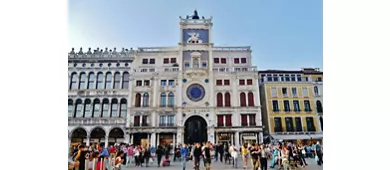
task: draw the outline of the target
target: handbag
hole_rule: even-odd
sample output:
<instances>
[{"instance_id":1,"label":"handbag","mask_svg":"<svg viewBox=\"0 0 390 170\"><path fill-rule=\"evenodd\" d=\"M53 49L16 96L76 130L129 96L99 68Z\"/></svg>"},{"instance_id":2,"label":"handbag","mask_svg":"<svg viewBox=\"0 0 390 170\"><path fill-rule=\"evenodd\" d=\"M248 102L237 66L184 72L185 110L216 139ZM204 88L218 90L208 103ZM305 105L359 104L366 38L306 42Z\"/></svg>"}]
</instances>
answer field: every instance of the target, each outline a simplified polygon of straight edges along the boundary
<instances>
[{"instance_id":1,"label":"handbag","mask_svg":"<svg viewBox=\"0 0 390 170\"><path fill-rule=\"evenodd\" d=\"M317 155L315 155L315 161L317 161L318 163L319 159Z\"/></svg>"}]
</instances>

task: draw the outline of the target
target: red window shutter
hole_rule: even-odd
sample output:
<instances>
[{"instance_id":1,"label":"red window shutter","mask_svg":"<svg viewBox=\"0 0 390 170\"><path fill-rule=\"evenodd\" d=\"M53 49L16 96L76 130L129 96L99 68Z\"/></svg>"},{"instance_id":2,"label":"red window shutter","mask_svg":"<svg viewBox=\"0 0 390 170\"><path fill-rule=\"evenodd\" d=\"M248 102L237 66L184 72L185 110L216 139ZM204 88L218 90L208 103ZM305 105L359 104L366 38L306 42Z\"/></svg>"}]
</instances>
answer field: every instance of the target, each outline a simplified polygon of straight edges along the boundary
<instances>
[{"instance_id":1,"label":"red window shutter","mask_svg":"<svg viewBox=\"0 0 390 170\"><path fill-rule=\"evenodd\" d=\"M148 59L143 59L142 62L142 64L148 64Z\"/></svg>"},{"instance_id":2,"label":"red window shutter","mask_svg":"<svg viewBox=\"0 0 390 170\"><path fill-rule=\"evenodd\" d=\"M218 64L219 62L219 58L214 58L214 63Z\"/></svg>"},{"instance_id":3,"label":"red window shutter","mask_svg":"<svg viewBox=\"0 0 390 170\"><path fill-rule=\"evenodd\" d=\"M222 80L216 80L216 84L219 86L223 85L222 84Z\"/></svg>"},{"instance_id":4,"label":"red window shutter","mask_svg":"<svg viewBox=\"0 0 390 170\"><path fill-rule=\"evenodd\" d=\"M222 115L218 115L217 118L217 122L218 126L223 126L223 116Z\"/></svg>"},{"instance_id":5,"label":"red window shutter","mask_svg":"<svg viewBox=\"0 0 390 170\"><path fill-rule=\"evenodd\" d=\"M223 107L223 102L222 95L223 94L219 93L217 95L217 107Z\"/></svg>"},{"instance_id":6,"label":"red window shutter","mask_svg":"<svg viewBox=\"0 0 390 170\"><path fill-rule=\"evenodd\" d=\"M155 59L150 59L149 64L155 64Z\"/></svg>"},{"instance_id":7,"label":"red window shutter","mask_svg":"<svg viewBox=\"0 0 390 170\"><path fill-rule=\"evenodd\" d=\"M176 58L171 58L171 63L176 63Z\"/></svg>"},{"instance_id":8,"label":"red window shutter","mask_svg":"<svg viewBox=\"0 0 390 170\"><path fill-rule=\"evenodd\" d=\"M138 107L140 107L141 99L141 94L137 93L139 94L136 94L135 106Z\"/></svg>"},{"instance_id":9,"label":"red window shutter","mask_svg":"<svg viewBox=\"0 0 390 170\"><path fill-rule=\"evenodd\" d=\"M240 106L242 107L246 106L246 96L244 92L243 91L240 95Z\"/></svg>"},{"instance_id":10,"label":"red window shutter","mask_svg":"<svg viewBox=\"0 0 390 170\"><path fill-rule=\"evenodd\" d=\"M247 122L247 115L241 115L241 122L242 126L247 126L248 125Z\"/></svg>"},{"instance_id":11,"label":"red window shutter","mask_svg":"<svg viewBox=\"0 0 390 170\"><path fill-rule=\"evenodd\" d=\"M230 107L231 106L230 97L230 93L225 93L225 107Z\"/></svg>"},{"instance_id":12,"label":"red window shutter","mask_svg":"<svg viewBox=\"0 0 390 170\"><path fill-rule=\"evenodd\" d=\"M169 62L169 58L164 58L163 61L164 64L168 64Z\"/></svg>"},{"instance_id":13,"label":"red window shutter","mask_svg":"<svg viewBox=\"0 0 390 170\"><path fill-rule=\"evenodd\" d=\"M234 58L234 62L235 64L239 64L239 58Z\"/></svg>"},{"instance_id":14,"label":"red window shutter","mask_svg":"<svg viewBox=\"0 0 390 170\"><path fill-rule=\"evenodd\" d=\"M226 58L221 58L221 64L226 64Z\"/></svg>"},{"instance_id":15,"label":"red window shutter","mask_svg":"<svg viewBox=\"0 0 390 170\"><path fill-rule=\"evenodd\" d=\"M239 85L245 85L245 80L244 79L240 79L239 81Z\"/></svg>"},{"instance_id":16,"label":"red window shutter","mask_svg":"<svg viewBox=\"0 0 390 170\"><path fill-rule=\"evenodd\" d=\"M246 58L241 58L241 63L246 63Z\"/></svg>"},{"instance_id":17,"label":"red window shutter","mask_svg":"<svg viewBox=\"0 0 390 170\"><path fill-rule=\"evenodd\" d=\"M231 117L231 115L226 115L226 126L232 126Z\"/></svg>"},{"instance_id":18,"label":"red window shutter","mask_svg":"<svg viewBox=\"0 0 390 170\"><path fill-rule=\"evenodd\" d=\"M253 81L252 83L252 79L247 79L247 85L252 85Z\"/></svg>"},{"instance_id":19,"label":"red window shutter","mask_svg":"<svg viewBox=\"0 0 390 170\"><path fill-rule=\"evenodd\" d=\"M249 114L249 123L251 126L255 126L256 125L255 122L255 114L251 114L250 116Z\"/></svg>"},{"instance_id":20,"label":"red window shutter","mask_svg":"<svg viewBox=\"0 0 390 170\"><path fill-rule=\"evenodd\" d=\"M139 126L140 122L140 116L134 116L134 126Z\"/></svg>"},{"instance_id":21,"label":"red window shutter","mask_svg":"<svg viewBox=\"0 0 390 170\"><path fill-rule=\"evenodd\" d=\"M254 97L252 92L249 92L248 95L248 106L254 106Z\"/></svg>"},{"instance_id":22,"label":"red window shutter","mask_svg":"<svg viewBox=\"0 0 390 170\"><path fill-rule=\"evenodd\" d=\"M224 80L224 85L230 85L230 81L228 80Z\"/></svg>"},{"instance_id":23,"label":"red window shutter","mask_svg":"<svg viewBox=\"0 0 390 170\"><path fill-rule=\"evenodd\" d=\"M147 126L147 116L143 116L142 119L142 124L143 126Z\"/></svg>"}]
</instances>

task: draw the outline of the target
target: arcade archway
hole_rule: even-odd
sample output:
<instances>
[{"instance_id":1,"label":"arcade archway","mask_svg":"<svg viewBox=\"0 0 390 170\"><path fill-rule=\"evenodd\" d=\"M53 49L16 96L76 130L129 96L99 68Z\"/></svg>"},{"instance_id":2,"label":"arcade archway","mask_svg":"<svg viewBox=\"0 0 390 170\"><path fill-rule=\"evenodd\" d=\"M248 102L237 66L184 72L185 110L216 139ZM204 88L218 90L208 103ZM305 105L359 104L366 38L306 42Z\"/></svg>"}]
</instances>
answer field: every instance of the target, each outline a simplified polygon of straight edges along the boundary
<instances>
[{"instance_id":1,"label":"arcade archway","mask_svg":"<svg viewBox=\"0 0 390 170\"><path fill-rule=\"evenodd\" d=\"M191 144L198 142L202 143L207 141L207 124L205 120L202 117L198 116L193 116L189 118L185 121L184 143Z\"/></svg>"},{"instance_id":2,"label":"arcade archway","mask_svg":"<svg viewBox=\"0 0 390 170\"><path fill-rule=\"evenodd\" d=\"M71 143L75 143L86 144L87 134L86 130L82 128L78 128L74 130L73 131L71 135Z\"/></svg>"},{"instance_id":3,"label":"arcade archway","mask_svg":"<svg viewBox=\"0 0 390 170\"><path fill-rule=\"evenodd\" d=\"M124 133L122 129L118 128L113 128L109 133L109 145L114 145L116 143L120 143L124 142Z\"/></svg>"},{"instance_id":4,"label":"arcade archway","mask_svg":"<svg viewBox=\"0 0 390 170\"><path fill-rule=\"evenodd\" d=\"M91 132L90 137L91 144L94 143L98 143L105 142L105 139L106 133L102 128L98 127L94 128Z\"/></svg>"}]
</instances>

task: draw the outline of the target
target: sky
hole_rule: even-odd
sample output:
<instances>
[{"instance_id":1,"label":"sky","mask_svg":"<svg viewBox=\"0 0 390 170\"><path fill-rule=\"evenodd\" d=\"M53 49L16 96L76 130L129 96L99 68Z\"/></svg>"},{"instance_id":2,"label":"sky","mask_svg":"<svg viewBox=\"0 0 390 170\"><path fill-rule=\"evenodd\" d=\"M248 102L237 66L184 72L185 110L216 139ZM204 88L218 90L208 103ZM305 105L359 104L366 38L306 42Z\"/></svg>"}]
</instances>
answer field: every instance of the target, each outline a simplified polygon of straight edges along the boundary
<instances>
[{"instance_id":1,"label":"sky","mask_svg":"<svg viewBox=\"0 0 390 170\"><path fill-rule=\"evenodd\" d=\"M103 49L107 47L112 50L115 46L118 50L125 48L172 46L177 46L180 40L179 16L193 15L193 9L197 9L199 16L213 17L213 25L212 32L214 46L251 46L253 64L257 66L259 70L274 69L296 70L304 67L323 68L323 32L323 17L322 0L211 0L68 0L68 22L69 52L73 46L77 52L81 46L85 51L90 47Z\"/></svg>"}]
</instances>

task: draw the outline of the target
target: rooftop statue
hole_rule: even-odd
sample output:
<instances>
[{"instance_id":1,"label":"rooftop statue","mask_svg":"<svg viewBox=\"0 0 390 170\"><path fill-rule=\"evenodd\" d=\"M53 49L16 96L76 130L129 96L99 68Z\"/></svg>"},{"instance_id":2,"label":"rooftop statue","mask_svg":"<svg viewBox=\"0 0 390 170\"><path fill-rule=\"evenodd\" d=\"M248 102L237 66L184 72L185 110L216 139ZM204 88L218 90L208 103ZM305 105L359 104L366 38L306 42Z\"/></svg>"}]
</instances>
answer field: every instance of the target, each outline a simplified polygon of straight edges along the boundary
<instances>
[{"instance_id":1,"label":"rooftop statue","mask_svg":"<svg viewBox=\"0 0 390 170\"><path fill-rule=\"evenodd\" d=\"M70 53L71 54L75 54L74 49L73 47L72 50Z\"/></svg>"},{"instance_id":2,"label":"rooftop statue","mask_svg":"<svg viewBox=\"0 0 390 170\"><path fill-rule=\"evenodd\" d=\"M194 16L193 14L192 19L199 19L199 17L196 9L194 12Z\"/></svg>"},{"instance_id":3,"label":"rooftop statue","mask_svg":"<svg viewBox=\"0 0 390 170\"><path fill-rule=\"evenodd\" d=\"M77 53L79 54L83 54L82 48L79 49L81 50Z\"/></svg>"}]
</instances>

